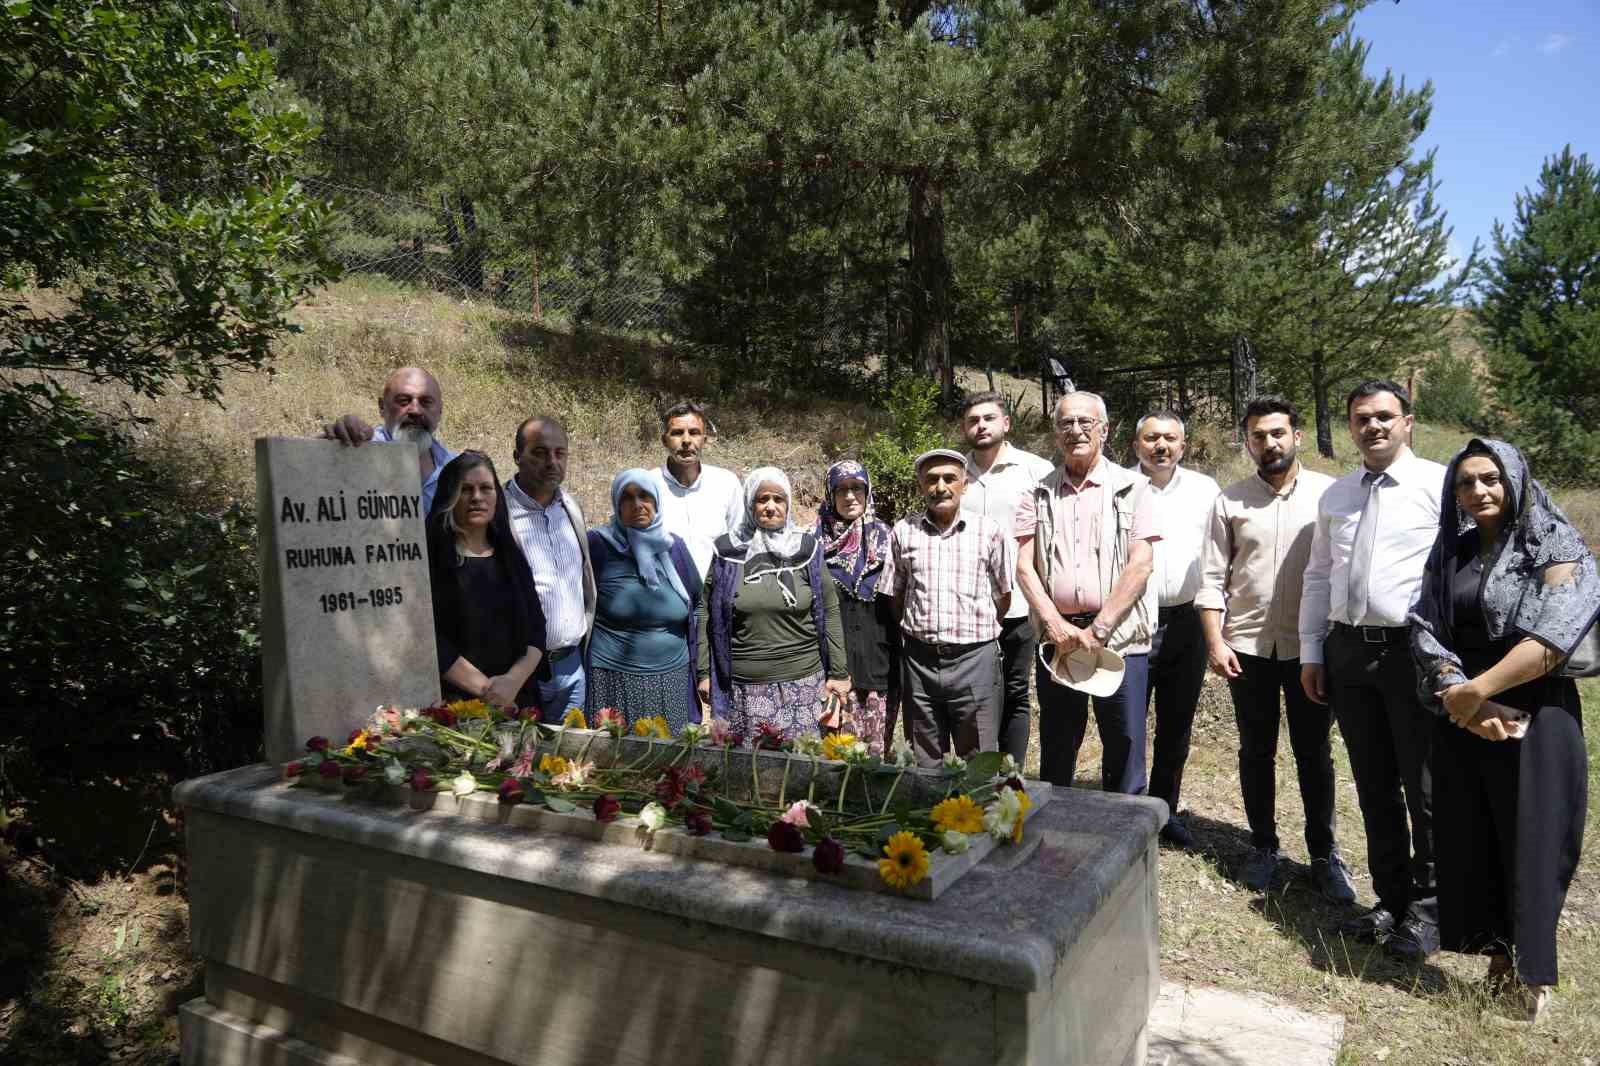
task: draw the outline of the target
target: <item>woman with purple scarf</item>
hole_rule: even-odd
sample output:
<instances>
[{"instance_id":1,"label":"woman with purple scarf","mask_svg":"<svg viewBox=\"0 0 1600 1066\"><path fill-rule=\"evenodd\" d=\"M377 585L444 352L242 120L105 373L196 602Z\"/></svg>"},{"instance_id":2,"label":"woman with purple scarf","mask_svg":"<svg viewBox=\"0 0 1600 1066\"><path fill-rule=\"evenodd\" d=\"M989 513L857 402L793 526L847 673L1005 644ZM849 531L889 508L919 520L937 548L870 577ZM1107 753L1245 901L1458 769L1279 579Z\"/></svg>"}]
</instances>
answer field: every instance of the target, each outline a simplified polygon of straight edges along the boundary
<instances>
[{"instance_id":1,"label":"woman with purple scarf","mask_svg":"<svg viewBox=\"0 0 1600 1066\"><path fill-rule=\"evenodd\" d=\"M823 546L827 568L838 590L840 613L852 687L849 703L836 727L859 737L874 754L882 755L890 744L899 691L899 628L893 616L892 597L877 595L877 583L889 551L890 527L876 518L869 475L864 466L855 460L842 460L829 467L825 479L825 490L815 532Z\"/></svg>"}]
</instances>

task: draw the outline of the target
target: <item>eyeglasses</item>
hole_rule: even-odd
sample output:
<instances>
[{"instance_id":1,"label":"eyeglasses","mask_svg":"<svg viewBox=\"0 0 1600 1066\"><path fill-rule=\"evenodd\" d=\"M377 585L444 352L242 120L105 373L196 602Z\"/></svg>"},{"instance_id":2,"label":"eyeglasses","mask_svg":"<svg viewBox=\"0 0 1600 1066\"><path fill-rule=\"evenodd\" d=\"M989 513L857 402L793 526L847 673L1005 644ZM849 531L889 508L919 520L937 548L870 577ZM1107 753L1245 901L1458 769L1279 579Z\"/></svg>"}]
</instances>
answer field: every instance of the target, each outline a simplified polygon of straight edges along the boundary
<instances>
[{"instance_id":1,"label":"eyeglasses","mask_svg":"<svg viewBox=\"0 0 1600 1066\"><path fill-rule=\"evenodd\" d=\"M1054 423L1055 427L1058 431L1065 431L1075 429L1080 429L1086 431L1091 430L1101 423L1100 419L1092 417L1079 417L1077 418L1057 418Z\"/></svg>"},{"instance_id":2,"label":"eyeglasses","mask_svg":"<svg viewBox=\"0 0 1600 1066\"><path fill-rule=\"evenodd\" d=\"M847 484L839 486L834 490L835 494L841 494L849 496L858 496L865 497L867 490L864 486L857 484Z\"/></svg>"}]
</instances>

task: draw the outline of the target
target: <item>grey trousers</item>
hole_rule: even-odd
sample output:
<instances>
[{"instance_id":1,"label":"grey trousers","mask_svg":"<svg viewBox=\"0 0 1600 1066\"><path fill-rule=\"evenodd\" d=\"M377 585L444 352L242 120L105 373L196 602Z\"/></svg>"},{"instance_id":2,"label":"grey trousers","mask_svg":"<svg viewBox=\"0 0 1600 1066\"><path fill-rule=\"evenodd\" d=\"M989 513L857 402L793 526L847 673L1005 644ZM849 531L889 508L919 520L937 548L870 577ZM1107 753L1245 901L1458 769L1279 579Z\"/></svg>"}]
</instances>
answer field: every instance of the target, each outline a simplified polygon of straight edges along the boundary
<instances>
[{"instance_id":1,"label":"grey trousers","mask_svg":"<svg viewBox=\"0 0 1600 1066\"><path fill-rule=\"evenodd\" d=\"M997 749L1000 712L1000 650L996 641L964 645L927 644L908 636L904 637L902 706L919 766L936 767L949 749L964 757L979 751L993 751Z\"/></svg>"}]
</instances>

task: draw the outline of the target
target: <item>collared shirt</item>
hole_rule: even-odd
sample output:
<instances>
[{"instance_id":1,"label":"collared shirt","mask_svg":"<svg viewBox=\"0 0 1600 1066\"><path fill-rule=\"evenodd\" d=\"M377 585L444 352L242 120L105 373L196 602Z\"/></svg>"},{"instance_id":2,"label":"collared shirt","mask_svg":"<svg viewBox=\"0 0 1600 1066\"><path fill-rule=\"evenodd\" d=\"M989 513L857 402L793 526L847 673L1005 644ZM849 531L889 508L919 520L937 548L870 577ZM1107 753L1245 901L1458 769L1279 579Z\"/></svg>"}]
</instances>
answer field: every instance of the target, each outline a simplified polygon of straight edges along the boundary
<instances>
[{"instance_id":1,"label":"collared shirt","mask_svg":"<svg viewBox=\"0 0 1600 1066\"><path fill-rule=\"evenodd\" d=\"M1151 481L1150 488L1154 498L1161 539L1153 545L1153 571L1150 580L1156 583L1159 607L1169 607L1193 602L1200 584L1201 557L1212 506L1220 491L1217 482L1208 475L1178 466L1165 487L1158 487ZM1142 473L1137 463L1131 470Z\"/></svg>"},{"instance_id":2,"label":"collared shirt","mask_svg":"<svg viewBox=\"0 0 1600 1066\"><path fill-rule=\"evenodd\" d=\"M968 485L961 501L963 511L988 517L1014 538L1016 508L1021 500L1037 482L1052 473L1053 465L1043 458L1003 441L988 472L979 472L972 455L968 455L966 466ZM1005 619L1025 617L1028 613L1028 605L1022 595L1013 595Z\"/></svg>"},{"instance_id":3,"label":"collared shirt","mask_svg":"<svg viewBox=\"0 0 1600 1066\"><path fill-rule=\"evenodd\" d=\"M1337 480L1323 495L1315 525L1310 561L1307 566L1299 616L1301 662L1321 665L1323 640L1332 620L1357 625L1396 627L1405 625L1409 608L1420 586L1427 557L1438 533L1445 466L1420 458L1406 447L1387 469L1379 488L1379 523L1369 564L1368 606L1363 618L1349 619L1347 605L1353 549L1370 488L1363 483L1364 466Z\"/></svg>"},{"instance_id":4,"label":"collared shirt","mask_svg":"<svg viewBox=\"0 0 1600 1066\"><path fill-rule=\"evenodd\" d=\"M700 475L692 485L684 485L675 478L664 463L658 470L666 497L659 502L664 528L683 539L698 573L703 577L710 567L716 538L738 527L744 515L743 485L731 470L702 463Z\"/></svg>"},{"instance_id":5,"label":"collared shirt","mask_svg":"<svg viewBox=\"0 0 1600 1066\"><path fill-rule=\"evenodd\" d=\"M904 633L925 643L972 644L996 639L1001 631L994 600L1012 590L1016 561L1016 541L988 517L962 512L947 530L941 531L925 513L901 519L891 530L890 552L878 584L879 593L904 596L901 628Z\"/></svg>"},{"instance_id":6,"label":"collared shirt","mask_svg":"<svg viewBox=\"0 0 1600 1066\"><path fill-rule=\"evenodd\" d=\"M443 467L456 457L456 453L448 449L435 439L430 447L434 465L432 471L421 483L421 501L424 517L429 513ZM374 440L385 442L394 442L385 426L377 426L374 431Z\"/></svg>"},{"instance_id":7,"label":"collared shirt","mask_svg":"<svg viewBox=\"0 0 1600 1066\"><path fill-rule=\"evenodd\" d=\"M548 506L540 505L512 479L505 484L505 497L511 528L529 564L545 619L547 648L552 651L581 644L586 634L586 615L584 597L584 562L573 520L564 504L559 488Z\"/></svg>"},{"instance_id":8,"label":"collared shirt","mask_svg":"<svg viewBox=\"0 0 1600 1066\"><path fill-rule=\"evenodd\" d=\"M1102 588L1098 553L1115 531L1102 532L1103 489L1109 461L1102 455L1076 489L1064 475L1056 492L1058 521L1051 550L1063 565L1052 566L1051 595L1057 609L1064 617L1098 612L1112 591ZM1136 491L1134 514L1128 543L1140 540L1158 541L1162 535L1157 527L1153 495ZM1017 506L1015 535L1019 540L1033 537L1037 527L1036 500L1030 491Z\"/></svg>"},{"instance_id":9,"label":"collared shirt","mask_svg":"<svg viewBox=\"0 0 1600 1066\"><path fill-rule=\"evenodd\" d=\"M1283 660L1299 659L1299 612L1304 575L1309 558L1319 504L1333 477L1301 467L1295 478L1276 491L1258 472L1227 487L1216 499L1208 515L1208 532L1203 549L1200 584L1194 600L1197 608L1225 611L1221 633L1231 649L1248 655Z\"/></svg>"}]
</instances>

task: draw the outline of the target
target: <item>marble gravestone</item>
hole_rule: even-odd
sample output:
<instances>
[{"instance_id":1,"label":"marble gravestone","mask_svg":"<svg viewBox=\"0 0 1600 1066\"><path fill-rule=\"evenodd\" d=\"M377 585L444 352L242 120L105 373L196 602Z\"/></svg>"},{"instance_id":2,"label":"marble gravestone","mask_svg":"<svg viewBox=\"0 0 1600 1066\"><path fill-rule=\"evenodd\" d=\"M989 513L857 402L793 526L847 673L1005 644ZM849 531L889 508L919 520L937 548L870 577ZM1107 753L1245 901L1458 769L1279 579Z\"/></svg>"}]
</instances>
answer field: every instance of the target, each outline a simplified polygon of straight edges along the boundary
<instances>
[{"instance_id":1,"label":"marble gravestone","mask_svg":"<svg viewBox=\"0 0 1600 1066\"><path fill-rule=\"evenodd\" d=\"M427 706L440 695L416 450L402 444L373 443L354 449L328 440L260 438L256 439L257 495L260 534L261 626L266 759L277 763L296 757L309 736L324 735L338 742L377 705Z\"/></svg>"}]
</instances>

